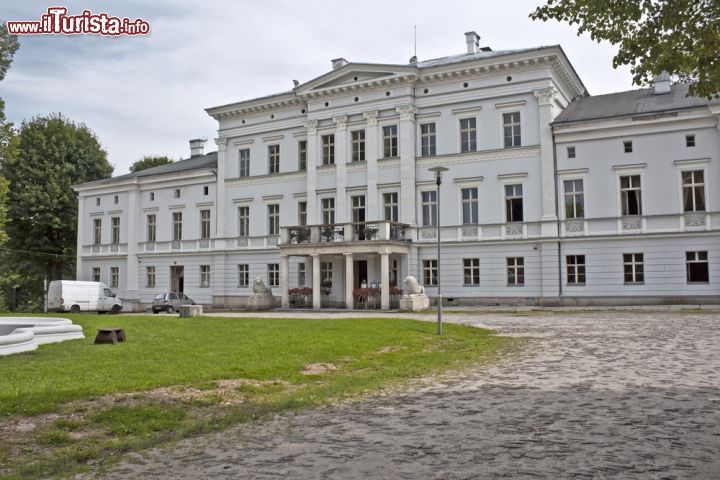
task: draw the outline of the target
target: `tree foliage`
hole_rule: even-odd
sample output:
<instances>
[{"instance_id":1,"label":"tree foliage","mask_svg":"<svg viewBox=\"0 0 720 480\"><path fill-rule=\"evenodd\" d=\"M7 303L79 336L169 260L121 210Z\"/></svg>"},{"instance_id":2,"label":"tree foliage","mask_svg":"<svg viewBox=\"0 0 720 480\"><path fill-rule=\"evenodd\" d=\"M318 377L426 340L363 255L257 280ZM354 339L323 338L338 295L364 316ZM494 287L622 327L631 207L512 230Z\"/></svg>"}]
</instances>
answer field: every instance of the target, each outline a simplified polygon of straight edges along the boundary
<instances>
[{"instance_id":1,"label":"tree foliage","mask_svg":"<svg viewBox=\"0 0 720 480\"><path fill-rule=\"evenodd\" d=\"M7 29L6 23L0 23L0 81L3 80L12 61L13 56L19 47L19 42L16 35L10 35Z\"/></svg>"},{"instance_id":2,"label":"tree foliage","mask_svg":"<svg viewBox=\"0 0 720 480\"><path fill-rule=\"evenodd\" d=\"M173 160L166 156L146 155L141 159L133 163L130 167L130 172L136 172L147 169L171 163L173 163Z\"/></svg>"},{"instance_id":3,"label":"tree foliage","mask_svg":"<svg viewBox=\"0 0 720 480\"><path fill-rule=\"evenodd\" d=\"M38 117L23 123L19 131L16 153L3 159L0 172L9 182L7 209L9 221L7 227L8 239L7 248L14 252L13 263L22 272L52 280L74 276L76 247L77 201L72 186L84 182L110 177L114 168L107 162L107 155L92 131L82 124L76 124L59 114L46 117Z\"/></svg>"},{"instance_id":4,"label":"tree foliage","mask_svg":"<svg viewBox=\"0 0 720 480\"><path fill-rule=\"evenodd\" d=\"M547 0L547 4L539 7L529 16L533 19L546 21L552 19L578 25L578 35L587 32L594 41L604 40L620 47L613 61L613 66L630 65L634 83L638 85L648 84L653 76L665 71L684 82L692 82L688 94L708 98L718 98L720 94L720 60L717 55L720 42L720 2L716 0Z\"/></svg>"}]
</instances>

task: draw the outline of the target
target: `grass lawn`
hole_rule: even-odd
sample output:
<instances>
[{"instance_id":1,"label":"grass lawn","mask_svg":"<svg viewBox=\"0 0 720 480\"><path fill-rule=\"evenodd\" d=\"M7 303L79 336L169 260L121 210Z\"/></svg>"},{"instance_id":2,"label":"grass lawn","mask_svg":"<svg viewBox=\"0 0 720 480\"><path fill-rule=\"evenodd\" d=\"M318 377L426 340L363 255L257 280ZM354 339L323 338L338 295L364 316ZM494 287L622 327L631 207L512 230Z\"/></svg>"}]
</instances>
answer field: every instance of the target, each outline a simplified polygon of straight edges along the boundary
<instances>
[{"instance_id":1,"label":"grass lawn","mask_svg":"<svg viewBox=\"0 0 720 480\"><path fill-rule=\"evenodd\" d=\"M495 336L486 330L447 324L441 337L437 337L434 323L396 319L263 319L209 318L181 319L175 316L67 315L85 328L86 339L41 346L36 352L0 357L0 478L30 478L72 474L82 469L107 467L120 453L141 450L150 446L270 415L335 401L424 375L486 361L516 343L513 339ZM128 342L116 345L92 345L97 327L116 326L124 327Z\"/></svg>"}]
</instances>

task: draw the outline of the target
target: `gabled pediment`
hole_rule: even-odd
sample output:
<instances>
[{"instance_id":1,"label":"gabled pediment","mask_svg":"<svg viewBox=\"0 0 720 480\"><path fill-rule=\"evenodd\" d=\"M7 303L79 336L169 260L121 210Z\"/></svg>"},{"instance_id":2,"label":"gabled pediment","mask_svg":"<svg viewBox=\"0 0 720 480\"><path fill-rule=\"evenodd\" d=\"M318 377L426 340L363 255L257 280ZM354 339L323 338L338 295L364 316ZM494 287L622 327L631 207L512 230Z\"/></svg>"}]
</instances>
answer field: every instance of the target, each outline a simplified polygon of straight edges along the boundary
<instances>
[{"instance_id":1,"label":"gabled pediment","mask_svg":"<svg viewBox=\"0 0 720 480\"><path fill-rule=\"evenodd\" d=\"M368 82L393 78L406 75L415 72L415 67L411 66L397 65L353 64L348 64L307 82L295 88L295 93L299 95L330 89Z\"/></svg>"}]
</instances>

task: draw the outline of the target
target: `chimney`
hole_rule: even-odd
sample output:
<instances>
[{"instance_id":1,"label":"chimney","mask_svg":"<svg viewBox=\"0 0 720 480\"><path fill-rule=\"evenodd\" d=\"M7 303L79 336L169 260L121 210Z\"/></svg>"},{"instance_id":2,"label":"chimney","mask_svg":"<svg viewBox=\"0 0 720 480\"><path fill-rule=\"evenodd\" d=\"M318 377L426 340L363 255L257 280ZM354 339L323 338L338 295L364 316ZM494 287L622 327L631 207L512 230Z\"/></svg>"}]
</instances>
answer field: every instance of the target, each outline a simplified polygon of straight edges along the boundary
<instances>
[{"instance_id":1,"label":"chimney","mask_svg":"<svg viewBox=\"0 0 720 480\"><path fill-rule=\"evenodd\" d=\"M191 157L201 156L204 152L204 145L207 141L204 139L193 139L189 141L190 145Z\"/></svg>"},{"instance_id":2,"label":"chimney","mask_svg":"<svg viewBox=\"0 0 720 480\"><path fill-rule=\"evenodd\" d=\"M653 78L654 84L654 91L655 95L660 94L670 93L671 89L671 78L667 71L663 71L658 75Z\"/></svg>"},{"instance_id":3,"label":"chimney","mask_svg":"<svg viewBox=\"0 0 720 480\"><path fill-rule=\"evenodd\" d=\"M341 57L340 58L332 59L331 61L333 70L340 68L348 64L349 62L345 59Z\"/></svg>"},{"instance_id":4,"label":"chimney","mask_svg":"<svg viewBox=\"0 0 720 480\"><path fill-rule=\"evenodd\" d=\"M468 54L474 54L478 52L480 37L475 31L465 32L467 51Z\"/></svg>"}]
</instances>

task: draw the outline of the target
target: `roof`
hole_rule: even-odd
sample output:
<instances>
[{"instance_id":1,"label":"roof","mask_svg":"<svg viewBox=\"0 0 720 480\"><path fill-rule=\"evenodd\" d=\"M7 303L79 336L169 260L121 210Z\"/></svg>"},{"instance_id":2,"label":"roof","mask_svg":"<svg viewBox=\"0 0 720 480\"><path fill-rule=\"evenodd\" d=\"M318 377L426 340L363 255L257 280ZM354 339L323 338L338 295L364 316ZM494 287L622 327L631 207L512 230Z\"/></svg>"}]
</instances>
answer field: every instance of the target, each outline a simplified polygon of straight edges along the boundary
<instances>
[{"instance_id":1,"label":"roof","mask_svg":"<svg viewBox=\"0 0 720 480\"><path fill-rule=\"evenodd\" d=\"M217 152L212 152L202 155L194 156L190 158L159 166L127 174L109 178L85 183L78 185L78 187L84 187L99 186L121 182L136 178L150 177L151 176L169 174L187 171L203 169L217 168Z\"/></svg>"},{"instance_id":2,"label":"roof","mask_svg":"<svg viewBox=\"0 0 720 480\"><path fill-rule=\"evenodd\" d=\"M211 116L223 109L232 108L237 108L259 104L272 100L281 101L288 101L297 100L297 93L313 83L331 75L341 72L345 73L357 68L367 67L382 68L410 73L419 73L432 68L461 63L502 57L507 56L553 49L559 49L564 57L567 58L560 44L536 47L506 50L481 50L475 53L465 53L421 61L414 63L396 64L353 62L349 62L339 68L332 70L310 80L303 82L292 90L249 99L213 107L205 108ZM581 90L588 91L575 71L573 66L568 62L568 66L579 82Z\"/></svg>"},{"instance_id":3,"label":"roof","mask_svg":"<svg viewBox=\"0 0 720 480\"><path fill-rule=\"evenodd\" d=\"M481 50L476 53L466 53L417 62L416 66L421 69L470 61L479 60L501 56L535 51L547 48L549 47L541 46L543 47L537 47L520 49L492 51L492 50L485 51Z\"/></svg>"},{"instance_id":4,"label":"roof","mask_svg":"<svg viewBox=\"0 0 720 480\"><path fill-rule=\"evenodd\" d=\"M719 99L708 100L704 98L687 96L689 84L677 84L672 86L669 93L654 94L654 88L647 88L602 95L576 98L555 120L552 124L557 124L628 116L632 116L694 108L700 108L720 103Z\"/></svg>"}]
</instances>

